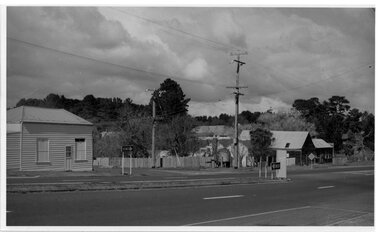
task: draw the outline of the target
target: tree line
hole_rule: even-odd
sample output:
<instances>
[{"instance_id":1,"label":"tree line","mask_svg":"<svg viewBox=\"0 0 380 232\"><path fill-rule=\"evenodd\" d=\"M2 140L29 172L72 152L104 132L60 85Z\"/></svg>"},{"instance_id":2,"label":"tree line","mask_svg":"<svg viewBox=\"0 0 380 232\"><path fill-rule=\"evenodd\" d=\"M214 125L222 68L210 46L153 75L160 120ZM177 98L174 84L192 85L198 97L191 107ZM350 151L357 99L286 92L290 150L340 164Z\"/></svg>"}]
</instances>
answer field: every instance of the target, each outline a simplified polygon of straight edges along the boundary
<instances>
[{"instance_id":1,"label":"tree line","mask_svg":"<svg viewBox=\"0 0 380 232\"><path fill-rule=\"evenodd\" d=\"M188 104L191 99L186 97L178 83L170 79L166 79L153 93L149 103L145 105L135 103L129 98L123 100L119 98L97 98L92 95L87 95L81 100L67 98L61 95L51 93L43 99L22 99L17 103L16 107L24 105L52 108L63 108L95 124L94 136L95 156L120 156L120 146L127 144L135 145L135 156L140 157L150 156L152 128L153 121L152 114L153 100L156 104L156 150L168 150L172 153L182 156L194 154L205 142L198 139L192 130L197 126L206 125L219 125L234 126L234 116L223 113L218 116L197 116L193 117L188 114ZM277 113L270 110L266 112L258 112L242 111L238 116L238 121L242 129L249 129L253 131L259 128L266 130L309 131L312 135L334 144L335 150L351 155L365 148L374 149L374 115L365 111L361 112L357 109L351 109L349 102L344 96L333 96L327 100L320 102L319 98L301 99L295 100L290 111Z\"/></svg>"},{"instance_id":2,"label":"tree line","mask_svg":"<svg viewBox=\"0 0 380 232\"><path fill-rule=\"evenodd\" d=\"M320 137L327 141L334 143L335 148L337 151L344 150L346 154L350 155L354 152L359 152L366 147L374 151L374 115L366 111L362 112L355 108L351 108L347 99L343 96L333 96L327 100L320 102L318 98L312 98L305 100L300 98L294 101L293 108L300 112L302 116L306 121L315 125L316 131Z\"/></svg>"}]
</instances>

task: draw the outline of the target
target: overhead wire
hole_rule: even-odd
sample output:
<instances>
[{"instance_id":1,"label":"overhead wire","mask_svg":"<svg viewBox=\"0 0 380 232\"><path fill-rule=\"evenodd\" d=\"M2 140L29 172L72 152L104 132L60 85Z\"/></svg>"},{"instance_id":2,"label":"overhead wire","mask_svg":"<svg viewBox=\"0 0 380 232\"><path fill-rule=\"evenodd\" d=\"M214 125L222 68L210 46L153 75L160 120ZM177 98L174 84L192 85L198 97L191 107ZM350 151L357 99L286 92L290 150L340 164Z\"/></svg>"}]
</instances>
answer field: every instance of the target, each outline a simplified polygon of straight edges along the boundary
<instances>
[{"instance_id":1,"label":"overhead wire","mask_svg":"<svg viewBox=\"0 0 380 232\"><path fill-rule=\"evenodd\" d=\"M205 41L210 43L215 44L222 47L230 49L241 50L241 48L228 44L213 40L210 39L199 35L188 32L177 28L160 23L155 20L132 13L128 11L123 10L111 7L108 7L108 8L128 15L148 22L159 26L165 28L178 32L190 37L196 38L196 39Z\"/></svg>"},{"instance_id":2,"label":"overhead wire","mask_svg":"<svg viewBox=\"0 0 380 232\"><path fill-rule=\"evenodd\" d=\"M101 63L108 65L110 65L124 69L131 70L137 72L149 74L154 76L158 76L166 78L169 78L181 81L189 82L194 83L205 85L218 86L222 86L222 85L214 83L210 83L196 80L191 80L168 74L159 73L145 70L129 66L114 63L102 60L97 59L87 56L61 50L29 42L11 37L8 36L7 39L30 46L55 52L57 53L64 54L70 56L76 57L77 58L90 60L94 62Z\"/></svg>"},{"instance_id":3,"label":"overhead wire","mask_svg":"<svg viewBox=\"0 0 380 232\"><path fill-rule=\"evenodd\" d=\"M11 37L6 38L16 42L25 44L29 46L35 47L48 50L67 55L83 59L91 60L91 61L103 63L103 64L115 66L124 69L132 70L133 71L145 73L153 75L158 76L184 81L201 84L205 84L215 86L220 86L224 88L225 86L223 85L192 80L185 79L170 75L166 74L158 73L145 70L139 69L133 67L112 63L107 61L99 60L94 58L68 52L52 48L21 40ZM273 93L258 95L261 96L270 96L292 91L302 88L317 84L321 82L336 78L341 77L346 74L356 71L356 70L351 69L346 72L331 76L327 78L320 80L312 82L307 83L303 85L291 88L286 90ZM365 67L371 66L374 64L365 64L356 68L359 69Z\"/></svg>"},{"instance_id":4,"label":"overhead wire","mask_svg":"<svg viewBox=\"0 0 380 232\"><path fill-rule=\"evenodd\" d=\"M267 94L260 94L259 96L261 97L266 96L270 96L288 92L296 90L301 88L313 86L312 85L320 84L320 82L328 81L329 80L338 78L342 77L347 74L354 72L361 69L365 67L372 68L374 64L370 64L366 63L368 64L363 64L359 66L354 69L346 70L348 71L339 74L333 75L330 76L324 79L307 83L303 85L302 85L287 89L288 90Z\"/></svg>"},{"instance_id":5,"label":"overhead wire","mask_svg":"<svg viewBox=\"0 0 380 232\"><path fill-rule=\"evenodd\" d=\"M17 39L11 37L7 37L8 39L31 46L37 47L72 56L79 58L87 59L95 62L99 62L104 64L116 66L123 69L126 69L138 72L146 73L151 75L174 79L177 80L201 84L224 87L224 85L217 84L194 80L190 80L176 76L162 73L153 72L124 65L117 64L102 60L97 59L90 57L56 49L48 47L25 41ZM236 49L240 49L231 45L216 41L194 34L160 23L152 19L138 15L122 10L111 7L108 8L140 19L159 26L165 28L181 33L187 36L195 38L198 40L205 41L209 43L224 47L225 48ZM350 71L344 73L336 75L331 76L327 78L313 82L307 83L303 85L292 88L286 90L273 93L260 95L261 96L269 96L291 91L310 86L310 85L319 84L320 82L339 77L350 72ZM274 69L259 63L259 62L254 63L263 67L268 70L276 70ZM284 75L284 71L281 71L283 76L291 77L290 75ZM291 79L294 79L293 75Z\"/></svg>"},{"instance_id":6,"label":"overhead wire","mask_svg":"<svg viewBox=\"0 0 380 232\"><path fill-rule=\"evenodd\" d=\"M181 30L158 22L150 18L144 17L124 10L113 8L108 8L122 13L123 13L148 22L159 26L162 27L179 32L185 35L208 42L222 46L225 48L240 50L240 48L227 44L209 39L204 37ZM305 87L316 84L317 83L338 77L339 77L352 71L348 71L340 74L331 76L327 78L314 82L306 83L303 85L281 91L274 93L264 95L264 96L268 96L299 89ZM294 74L287 73L282 70L280 74L287 77L290 79L294 80L297 79L293 77ZM274 72L279 72L273 68L271 68L258 62L255 62L254 65L258 65L263 67L268 70L274 70ZM270 75L278 79L276 75ZM288 74L286 75L283 74Z\"/></svg>"}]
</instances>

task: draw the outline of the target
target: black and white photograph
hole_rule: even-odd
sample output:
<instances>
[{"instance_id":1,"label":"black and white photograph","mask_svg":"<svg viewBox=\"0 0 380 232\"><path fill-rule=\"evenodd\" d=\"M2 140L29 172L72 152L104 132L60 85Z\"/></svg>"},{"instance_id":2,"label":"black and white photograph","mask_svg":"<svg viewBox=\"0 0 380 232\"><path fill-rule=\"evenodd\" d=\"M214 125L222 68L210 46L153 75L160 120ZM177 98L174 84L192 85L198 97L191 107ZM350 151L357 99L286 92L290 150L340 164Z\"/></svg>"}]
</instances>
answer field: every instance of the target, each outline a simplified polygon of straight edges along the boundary
<instances>
[{"instance_id":1,"label":"black and white photograph","mask_svg":"<svg viewBox=\"0 0 380 232\"><path fill-rule=\"evenodd\" d=\"M234 5L180 6L75 5L50 6L4 5L3 55L2 78L3 99L2 138L3 198L4 221L0 224L3 230L57 229L85 231L102 228L106 230L206 230L235 231L288 230L295 227L299 231L312 230L375 231L375 5L317 6L266 6Z\"/></svg>"}]
</instances>

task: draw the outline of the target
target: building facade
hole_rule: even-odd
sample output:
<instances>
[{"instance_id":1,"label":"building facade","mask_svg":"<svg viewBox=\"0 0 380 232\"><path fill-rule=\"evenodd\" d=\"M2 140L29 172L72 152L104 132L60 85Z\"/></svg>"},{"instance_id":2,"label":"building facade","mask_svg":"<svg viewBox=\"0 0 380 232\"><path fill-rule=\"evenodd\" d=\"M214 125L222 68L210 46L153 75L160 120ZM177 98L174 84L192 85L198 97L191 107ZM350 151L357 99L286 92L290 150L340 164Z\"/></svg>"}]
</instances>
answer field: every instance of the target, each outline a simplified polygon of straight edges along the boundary
<instances>
[{"instance_id":1,"label":"building facade","mask_svg":"<svg viewBox=\"0 0 380 232\"><path fill-rule=\"evenodd\" d=\"M63 109L51 109L25 106L21 106L7 111L7 169L23 171L91 171L93 158L93 139L92 135L93 129L93 124Z\"/></svg>"}]
</instances>

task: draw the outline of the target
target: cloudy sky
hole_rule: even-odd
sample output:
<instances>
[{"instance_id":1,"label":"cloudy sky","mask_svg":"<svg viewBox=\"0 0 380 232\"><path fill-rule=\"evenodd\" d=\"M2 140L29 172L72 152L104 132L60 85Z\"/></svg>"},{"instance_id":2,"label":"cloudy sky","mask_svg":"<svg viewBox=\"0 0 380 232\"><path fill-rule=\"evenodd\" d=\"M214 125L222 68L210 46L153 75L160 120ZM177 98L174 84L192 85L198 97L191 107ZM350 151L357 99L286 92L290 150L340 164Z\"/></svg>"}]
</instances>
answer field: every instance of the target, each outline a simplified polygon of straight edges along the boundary
<instances>
[{"instance_id":1,"label":"cloudy sky","mask_svg":"<svg viewBox=\"0 0 380 232\"><path fill-rule=\"evenodd\" d=\"M265 111L271 108L275 110L285 110L290 108L295 99L317 97L322 101L334 95L346 96L351 106L374 113L375 12L368 8L189 8L162 8L54 7L7 7L7 106L12 107L22 98L43 98L50 93L57 93L66 97L80 99L89 94L99 97L131 98L135 103L145 104L149 102L150 94L144 91L148 88L157 88L168 76L179 83L187 97L191 98L189 112L193 115L218 115L222 113L234 114L234 96L231 89L225 87L235 85L236 63L230 63L235 57L229 53L247 50L248 54L240 57L246 63L240 70L240 84L249 87L241 91L245 94L240 99L240 110Z\"/></svg>"}]
</instances>

